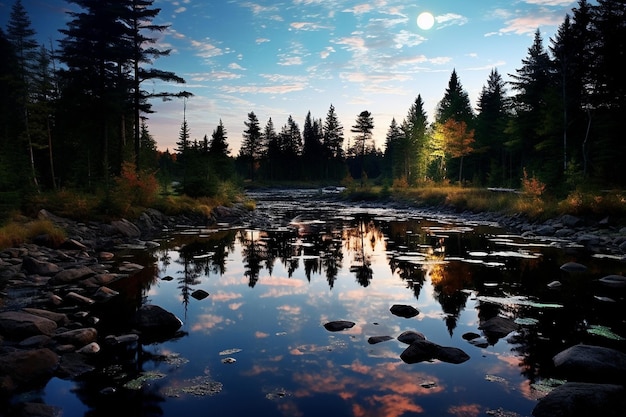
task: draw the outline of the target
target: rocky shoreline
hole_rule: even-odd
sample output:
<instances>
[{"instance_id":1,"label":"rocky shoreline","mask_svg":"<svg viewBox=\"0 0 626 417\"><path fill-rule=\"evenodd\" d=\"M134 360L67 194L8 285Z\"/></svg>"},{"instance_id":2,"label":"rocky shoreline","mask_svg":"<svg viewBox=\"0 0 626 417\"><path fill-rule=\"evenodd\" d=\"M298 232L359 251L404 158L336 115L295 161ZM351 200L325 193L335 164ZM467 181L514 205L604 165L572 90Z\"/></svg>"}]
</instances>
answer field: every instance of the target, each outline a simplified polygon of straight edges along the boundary
<instances>
[{"instance_id":1,"label":"rocky shoreline","mask_svg":"<svg viewBox=\"0 0 626 417\"><path fill-rule=\"evenodd\" d=\"M155 210L146 210L135 223L122 219L105 224L75 222L42 210L38 217L50 220L67 231L68 238L60 247L53 247L45 236L38 237L34 242L0 252L0 402L8 407L7 416L57 416L59 410L45 404L24 402L13 404L10 398L17 393L43 387L52 376L73 381L96 370L98 357L104 353L111 355L131 349L138 344L178 337L182 321L158 306L143 305L137 292L127 290L143 280L154 280L154 272L139 265L116 259L116 252L129 245L148 248L156 243L150 240L166 231L185 226L207 226L216 224L247 225L268 221L263 213L250 212L241 205L230 207L217 207L209 218L198 216L169 217ZM566 371L570 382L557 388L540 401L533 413L536 417L585 415L589 412L598 412L606 416L622 415L626 405L624 390L626 370L626 354L604 348L586 346L573 348L554 357L555 367ZM490 213L453 213L469 222L492 222L531 239L545 239L626 261L626 228L611 224L608 219L594 224L571 215L539 224L531 224L521 219ZM122 289L136 297L133 311L109 313ZM129 320L126 333L107 334L107 320ZM589 375L605 375L590 381Z\"/></svg>"}]
</instances>

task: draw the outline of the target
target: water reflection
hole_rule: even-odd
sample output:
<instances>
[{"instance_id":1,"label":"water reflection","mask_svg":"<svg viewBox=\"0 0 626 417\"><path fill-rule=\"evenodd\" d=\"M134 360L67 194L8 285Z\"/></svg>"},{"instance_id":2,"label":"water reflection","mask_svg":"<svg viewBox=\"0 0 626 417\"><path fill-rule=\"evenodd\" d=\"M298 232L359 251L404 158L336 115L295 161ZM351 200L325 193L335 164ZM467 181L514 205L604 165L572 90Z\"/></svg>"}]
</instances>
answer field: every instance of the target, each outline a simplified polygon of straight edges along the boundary
<instances>
[{"instance_id":1,"label":"water reflection","mask_svg":"<svg viewBox=\"0 0 626 417\"><path fill-rule=\"evenodd\" d=\"M160 247L139 255L138 263L151 266L119 288L125 304L103 319L112 334L128 332L127 317L144 302L156 303L184 318L186 332L179 339L147 345L136 344L102 357L104 371L80 384L75 393L92 409L86 416L120 414L124 402L133 415L179 415L184 412L241 415L252 413L265 415L314 416L329 414L337 416L480 415L496 409L528 416L540 391L532 385L551 377L550 360L556 352L584 340L623 349L623 340L601 340L586 332L590 324L606 325L618 334L626 335L623 317L624 295L613 293L616 303L598 303L598 285L588 276L560 275L559 265L571 259L571 255L551 245L526 242L489 225L351 211L293 215L289 222L266 228L180 230L165 237ZM431 341L465 350L472 359L460 366L434 361L408 365L398 357L407 346L394 339L407 329L421 332ZM517 325L515 333L491 334L478 330L481 324L493 318L503 318ZM421 314L409 320L388 313L392 304L415 305ZM596 275L620 270L621 266L580 257ZM355 326L343 332L329 333L322 327L325 322L340 319L352 320ZM111 385L119 388L112 401L98 392ZM470 344L462 335L481 332L481 343ZM391 340L376 344L367 343L372 336L391 336ZM556 291L546 285L557 278L563 281L563 288ZM126 383L145 377L139 389L128 389ZM197 300L192 294L203 288L210 296ZM222 352L228 352L233 362L224 363Z\"/></svg>"}]
</instances>

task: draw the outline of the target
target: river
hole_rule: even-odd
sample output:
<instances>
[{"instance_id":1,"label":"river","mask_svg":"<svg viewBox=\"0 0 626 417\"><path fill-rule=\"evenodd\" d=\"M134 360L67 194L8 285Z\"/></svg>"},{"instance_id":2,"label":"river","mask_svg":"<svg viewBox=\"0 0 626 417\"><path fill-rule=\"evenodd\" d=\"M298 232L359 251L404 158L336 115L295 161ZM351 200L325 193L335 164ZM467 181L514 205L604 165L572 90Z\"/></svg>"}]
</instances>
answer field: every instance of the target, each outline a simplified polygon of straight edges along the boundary
<instances>
[{"instance_id":1,"label":"river","mask_svg":"<svg viewBox=\"0 0 626 417\"><path fill-rule=\"evenodd\" d=\"M52 379L45 388L44 402L63 408L63 417L124 415L141 416L211 415L317 416L530 416L538 399L561 382L552 372L551 357L580 341L625 350L624 294L598 284L598 277L623 272L623 265L615 260L591 255L577 246L544 240L524 239L491 222L430 211L340 203L312 190L294 190L282 193L257 191L250 196L257 200L255 220L242 226L180 227L158 240L159 246L149 252L129 250L119 256L150 267L151 277L142 281L141 302L159 305L183 320L182 333L175 339L137 347L116 358L107 358L101 370L80 382ZM406 331L418 332L436 345L460 349L470 357L460 364L434 359L408 364L399 357L408 345L396 339ZM480 326L493 317L504 318L516 328L507 335L483 331ZM395 305L415 307L419 314L406 318L389 311ZM342 331L328 331L323 325L340 319L355 324ZM587 265L585 272L565 272L560 267L569 261Z\"/></svg>"}]
</instances>

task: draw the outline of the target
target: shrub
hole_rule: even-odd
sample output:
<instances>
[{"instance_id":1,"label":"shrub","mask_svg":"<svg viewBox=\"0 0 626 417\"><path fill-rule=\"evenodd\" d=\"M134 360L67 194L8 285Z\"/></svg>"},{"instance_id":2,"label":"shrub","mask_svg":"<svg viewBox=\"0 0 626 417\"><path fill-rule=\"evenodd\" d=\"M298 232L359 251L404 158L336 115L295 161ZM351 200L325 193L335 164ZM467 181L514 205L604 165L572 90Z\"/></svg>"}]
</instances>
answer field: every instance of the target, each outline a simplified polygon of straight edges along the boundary
<instances>
[{"instance_id":1,"label":"shrub","mask_svg":"<svg viewBox=\"0 0 626 417\"><path fill-rule=\"evenodd\" d=\"M51 246L56 247L66 240L66 235L65 231L57 226L49 220L33 220L29 221L19 220L14 220L0 228L0 249L17 246L30 241L36 237L45 235Z\"/></svg>"},{"instance_id":2,"label":"shrub","mask_svg":"<svg viewBox=\"0 0 626 417\"><path fill-rule=\"evenodd\" d=\"M159 185L154 173L146 170L137 172L134 164L130 162L123 162L120 176L115 178L115 187L111 199L118 210L122 210L120 214L125 214L132 206L149 207L153 205L158 195Z\"/></svg>"}]
</instances>

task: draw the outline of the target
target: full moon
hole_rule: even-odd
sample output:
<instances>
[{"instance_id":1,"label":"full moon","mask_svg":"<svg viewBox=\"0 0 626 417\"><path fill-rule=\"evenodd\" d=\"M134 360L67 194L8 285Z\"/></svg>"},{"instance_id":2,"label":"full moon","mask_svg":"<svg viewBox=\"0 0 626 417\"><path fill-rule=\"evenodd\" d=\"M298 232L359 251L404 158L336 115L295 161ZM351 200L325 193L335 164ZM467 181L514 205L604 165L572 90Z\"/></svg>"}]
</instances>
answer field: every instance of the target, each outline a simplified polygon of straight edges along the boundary
<instances>
[{"instance_id":1,"label":"full moon","mask_svg":"<svg viewBox=\"0 0 626 417\"><path fill-rule=\"evenodd\" d=\"M417 24L421 30L429 30L434 24L434 18L432 14L428 12L422 12L417 18Z\"/></svg>"}]
</instances>

